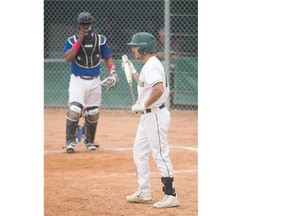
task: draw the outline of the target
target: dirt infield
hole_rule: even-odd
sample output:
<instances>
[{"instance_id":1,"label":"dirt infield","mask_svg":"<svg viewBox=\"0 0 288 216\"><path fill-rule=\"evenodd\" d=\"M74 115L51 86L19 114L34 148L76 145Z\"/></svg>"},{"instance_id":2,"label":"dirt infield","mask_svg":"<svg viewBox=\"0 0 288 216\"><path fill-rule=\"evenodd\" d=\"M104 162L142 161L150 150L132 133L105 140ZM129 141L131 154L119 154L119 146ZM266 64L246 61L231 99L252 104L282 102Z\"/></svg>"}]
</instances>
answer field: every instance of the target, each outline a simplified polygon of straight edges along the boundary
<instances>
[{"instance_id":1,"label":"dirt infield","mask_svg":"<svg viewBox=\"0 0 288 216\"><path fill-rule=\"evenodd\" d=\"M101 110L96 138L96 142L101 146L98 150L88 152L82 143L76 145L76 152L72 154L66 153L62 148L65 141L65 109L44 109L44 128L45 132L44 142L44 206L45 216L94 216L103 215L124 216L128 215L139 216L158 215L173 216L185 215L194 216L198 215L198 115L197 111L171 111L171 121L168 138L170 149L170 154L174 170L175 187L181 205L177 208L159 209L154 209L153 204L164 197L162 189L161 177L151 157L151 181L153 197L153 201L143 204L135 204L126 202L125 197L135 192L137 188L137 183L132 153L132 147L139 119L138 115L131 114L129 110Z\"/></svg>"}]
</instances>

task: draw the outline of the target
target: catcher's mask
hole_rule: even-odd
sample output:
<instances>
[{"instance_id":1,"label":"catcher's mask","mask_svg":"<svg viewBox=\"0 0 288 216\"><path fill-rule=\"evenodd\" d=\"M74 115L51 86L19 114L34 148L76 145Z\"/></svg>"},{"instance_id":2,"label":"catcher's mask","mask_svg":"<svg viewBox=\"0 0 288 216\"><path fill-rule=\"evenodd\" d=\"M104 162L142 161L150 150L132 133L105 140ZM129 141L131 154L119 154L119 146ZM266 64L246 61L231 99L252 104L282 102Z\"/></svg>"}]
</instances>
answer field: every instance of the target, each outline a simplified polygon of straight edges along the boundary
<instances>
[{"instance_id":1,"label":"catcher's mask","mask_svg":"<svg viewBox=\"0 0 288 216\"><path fill-rule=\"evenodd\" d=\"M88 32L91 32L93 28L94 18L89 12L82 12L78 15L77 22L78 28L83 28L87 29Z\"/></svg>"},{"instance_id":2,"label":"catcher's mask","mask_svg":"<svg viewBox=\"0 0 288 216\"><path fill-rule=\"evenodd\" d=\"M140 32L133 35L131 42L130 42L126 45L132 46L139 45L138 53L142 55L149 53L155 52L154 51L156 45L156 41L155 37L151 34L146 32Z\"/></svg>"}]
</instances>

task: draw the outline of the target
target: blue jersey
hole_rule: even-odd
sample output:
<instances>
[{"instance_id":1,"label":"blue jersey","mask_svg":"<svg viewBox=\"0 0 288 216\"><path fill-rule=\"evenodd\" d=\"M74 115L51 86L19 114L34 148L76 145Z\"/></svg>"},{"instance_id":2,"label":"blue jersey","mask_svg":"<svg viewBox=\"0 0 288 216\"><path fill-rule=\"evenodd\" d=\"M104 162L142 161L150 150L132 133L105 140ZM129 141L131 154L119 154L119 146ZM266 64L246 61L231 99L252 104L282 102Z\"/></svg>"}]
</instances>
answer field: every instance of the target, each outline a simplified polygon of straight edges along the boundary
<instances>
[{"instance_id":1,"label":"blue jersey","mask_svg":"<svg viewBox=\"0 0 288 216\"><path fill-rule=\"evenodd\" d=\"M94 47L92 52L90 52L89 51L89 50L85 51L86 49L85 47L89 45L90 48L90 44L86 45L85 43L80 45L81 46L75 58L75 59L72 60L70 64L71 68L71 73L77 76L99 76L100 72L100 58L104 59L109 57L113 55L108 45L104 36L100 35L96 35L96 38L97 44L93 45ZM64 52L64 53L68 51L73 45L77 40L75 35L74 35L70 37L65 41ZM98 49L99 53L100 54L96 53L99 58L99 59L94 65L93 62L92 57L94 58L93 53L95 49L96 48ZM86 57L87 60L82 63L78 60L80 59L84 59ZM90 56L89 57L89 53L92 55ZM89 60L90 62L87 61Z\"/></svg>"}]
</instances>

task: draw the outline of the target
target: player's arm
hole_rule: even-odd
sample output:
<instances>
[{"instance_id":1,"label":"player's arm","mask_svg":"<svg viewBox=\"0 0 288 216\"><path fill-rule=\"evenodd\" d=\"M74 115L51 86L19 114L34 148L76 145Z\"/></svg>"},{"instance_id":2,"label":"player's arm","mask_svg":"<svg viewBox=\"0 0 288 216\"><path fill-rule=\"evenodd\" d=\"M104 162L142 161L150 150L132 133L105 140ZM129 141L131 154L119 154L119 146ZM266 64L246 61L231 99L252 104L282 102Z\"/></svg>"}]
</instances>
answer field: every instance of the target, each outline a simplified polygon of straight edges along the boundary
<instances>
[{"instance_id":1,"label":"player's arm","mask_svg":"<svg viewBox=\"0 0 288 216\"><path fill-rule=\"evenodd\" d=\"M107 67L111 75L111 73L116 73L116 67L114 62L112 58L112 56L105 58L104 60Z\"/></svg>"},{"instance_id":2,"label":"player's arm","mask_svg":"<svg viewBox=\"0 0 288 216\"><path fill-rule=\"evenodd\" d=\"M155 84L154 83L153 88L151 94L147 101L146 100L145 104L134 104L131 108L132 112L137 113L142 112L146 109L148 108L160 98L164 91L163 83L161 82L159 82Z\"/></svg>"},{"instance_id":3,"label":"player's arm","mask_svg":"<svg viewBox=\"0 0 288 216\"><path fill-rule=\"evenodd\" d=\"M75 58L80 48L82 41L83 43L84 37L88 34L84 29L80 29L78 35L78 39L69 50L66 51L64 55L66 62L69 63Z\"/></svg>"},{"instance_id":4,"label":"player's arm","mask_svg":"<svg viewBox=\"0 0 288 216\"><path fill-rule=\"evenodd\" d=\"M162 82L159 82L154 85L153 84L153 88L150 96L147 101L146 101L144 105L146 109L147 108L149 107L154 103L160 98L164 91L164 87Z\"/></svg>"},{"instance_id":5,"label":"player's arm","mask_svg":"<svg viewBox=\"0 0 288 216\"><path fill-rule=\"evenodd\" d=\"M116 87L116 85L119 79L118 75L116 71L116 67L112 58L112 55L107 56L109 57L104 58L104 60L108 69L110 72L108 76L108 77L105 78L101 83L107 87L107 91L109 92Z\"/></svg>"}]
</instances>

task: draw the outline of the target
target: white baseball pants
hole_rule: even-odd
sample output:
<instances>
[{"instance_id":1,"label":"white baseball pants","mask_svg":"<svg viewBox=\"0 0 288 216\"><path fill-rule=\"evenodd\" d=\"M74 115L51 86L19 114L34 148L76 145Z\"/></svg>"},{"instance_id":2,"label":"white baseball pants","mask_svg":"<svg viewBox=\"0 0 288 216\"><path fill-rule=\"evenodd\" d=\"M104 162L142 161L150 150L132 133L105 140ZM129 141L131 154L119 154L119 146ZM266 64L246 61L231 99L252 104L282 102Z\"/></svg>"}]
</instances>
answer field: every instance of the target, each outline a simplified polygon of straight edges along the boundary
<instances>
[{"instance_id":1,"label":"white baseball pants","mask_svg":"<svg viewBox=\"0 0 288 216\"><path fill-rule=\"evenodd\" d=\"M169 148L167 140L167 135L169 127L170 121L170 112L166 107L162 109L157 108L157 110L153 109L151 113L142 114L136 135L133 148L133 156L135 164L136 164L138 181L138 190L142 192L151 192L150 178L150 174L149 153L151 152L158 169L161 173L162 177L173 177L173 169L169 154Z\"/></svg>"}]
</instances>

